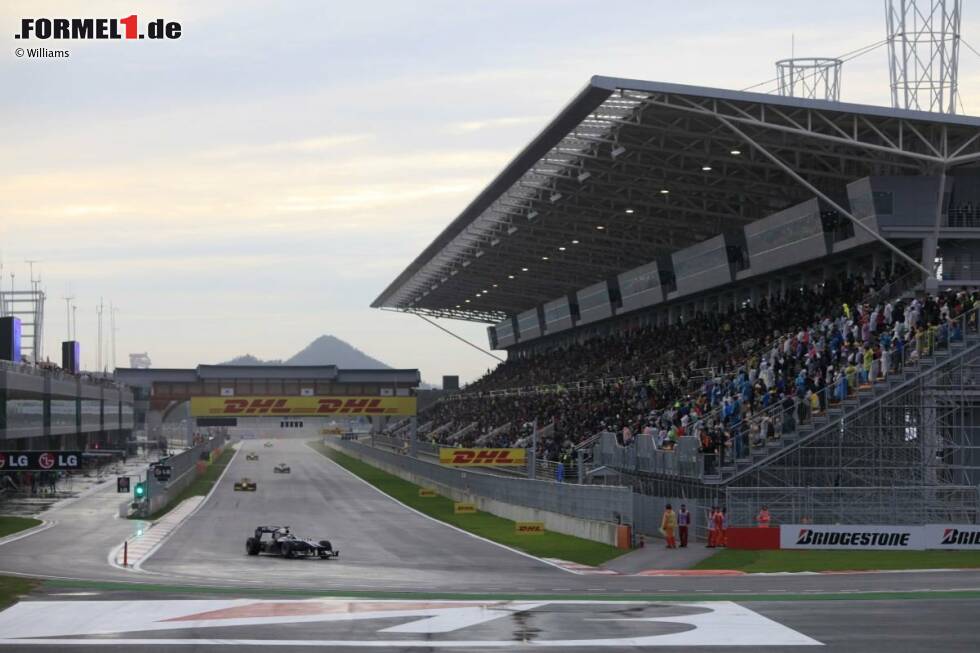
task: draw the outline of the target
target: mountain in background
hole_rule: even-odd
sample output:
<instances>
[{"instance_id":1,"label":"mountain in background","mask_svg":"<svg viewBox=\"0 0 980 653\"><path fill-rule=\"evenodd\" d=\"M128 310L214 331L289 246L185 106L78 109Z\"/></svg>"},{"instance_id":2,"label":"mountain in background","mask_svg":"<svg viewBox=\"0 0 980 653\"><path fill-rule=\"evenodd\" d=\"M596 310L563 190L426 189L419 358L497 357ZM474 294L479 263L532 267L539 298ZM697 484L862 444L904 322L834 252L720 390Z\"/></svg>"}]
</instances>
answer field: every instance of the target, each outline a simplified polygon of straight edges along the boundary
<instances>
[{"instance_id":1,"label":"mountain in background","mask_svg":"<svg viewBox=\"0 0 980 653\"><path fill-rule=\"evenodd\" d=\"M325 335L319 337L295 355L286 360L261 360L249 354L237 357L221 364L226 365L335 365L342 369L392 369L388 365L371 357L344 341L330 335Z\"/></svg>"}]
</instances>

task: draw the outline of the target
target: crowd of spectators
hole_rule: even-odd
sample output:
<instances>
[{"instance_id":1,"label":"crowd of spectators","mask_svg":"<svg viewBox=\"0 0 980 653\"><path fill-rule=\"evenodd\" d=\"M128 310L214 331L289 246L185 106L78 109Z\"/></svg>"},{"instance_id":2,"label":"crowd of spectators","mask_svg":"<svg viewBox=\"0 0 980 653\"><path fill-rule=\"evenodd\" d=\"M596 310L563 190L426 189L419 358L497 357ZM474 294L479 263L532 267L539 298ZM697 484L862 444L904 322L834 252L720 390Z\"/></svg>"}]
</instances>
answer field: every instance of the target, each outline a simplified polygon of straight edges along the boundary
<instances>
[{"instance_id":1,"label":"crowd of spectators","mask_svg":"<svg viewBox=\"0 0 980 653\"><path fill-rule=\"evenodd\" d=\"M701 315L677 325L637 329L506 361L457 396L435 404L423 419L444 426L442 440L475 421L477 427L453 444L493 446L525 446L534 421L540 426L553 425L547 438L539 438L539 457L558 461L575 444L601 431L616 432L625 446L644 436L660 449L671 449L680 437L695 436L714 465L747 455L751 447L796 426L799 422L854 393L860 385L874 383L899 369L936 341L959 338L953 317L980 305L980 293L961 291L911 299L871 300L873 291L893 280L895 276L866 282L857 276L827 282L818 288L802 288L721 314ZM550 390L499 396L486 391L553 383ZM584 380L592 384L563 388L562 383ZM707 376L692 371L711 367Z\"/></svg>"}]
</instances>

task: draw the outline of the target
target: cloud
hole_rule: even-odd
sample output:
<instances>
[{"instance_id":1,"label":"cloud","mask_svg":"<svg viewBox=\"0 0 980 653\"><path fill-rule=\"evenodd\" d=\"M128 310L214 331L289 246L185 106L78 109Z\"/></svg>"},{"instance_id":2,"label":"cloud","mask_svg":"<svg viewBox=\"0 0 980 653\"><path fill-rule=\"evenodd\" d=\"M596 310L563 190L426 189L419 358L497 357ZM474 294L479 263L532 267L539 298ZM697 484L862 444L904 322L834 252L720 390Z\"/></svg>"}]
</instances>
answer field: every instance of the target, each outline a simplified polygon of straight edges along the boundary
<instances>
[{"instance_id":1,"label":"cloud","mask_svg":"<svg viewBox=\"0 0 980 653\"><path fill-rule=\"evenodd\" d=\"M262 144L242 144L204 150L194 154L204 160L219 159L240 159L273 154L318 154L333 149L337 149L343 146L370 141L375 137L371 134L348 134Z\"/></svg>"},{"instance_id":2,"label":"cloud","mask_svg":"<svg viewBox=\"0 0 980 653\"><path fill-rule=\"evenodd\" d=\"M544 125L547 121L547 117L539 116L527 116L523 117L506 117L489 119L478 121L457 122L449 126L447 130L450 133L467 133L514 126L531 124L538 125Z\"/></svg>"}]
</instances>

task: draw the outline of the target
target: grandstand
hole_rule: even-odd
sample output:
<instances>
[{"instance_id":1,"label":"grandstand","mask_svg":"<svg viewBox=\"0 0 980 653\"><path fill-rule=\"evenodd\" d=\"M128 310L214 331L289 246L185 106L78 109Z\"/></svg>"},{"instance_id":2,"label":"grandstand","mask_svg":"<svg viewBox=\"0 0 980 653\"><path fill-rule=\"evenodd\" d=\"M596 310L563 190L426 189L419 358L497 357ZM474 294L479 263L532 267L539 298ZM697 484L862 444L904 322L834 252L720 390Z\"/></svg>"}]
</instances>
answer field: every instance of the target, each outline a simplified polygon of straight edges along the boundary
<instances>
[{"instance_id":1,"label":"grandstand","mask_svg":"<svg viewBox=\"0 0 980 653\"><path fill-rule=\"evenodd\" d=\"M980 480L980 337L978 328L980 257L980 119L634 80L596 77L377 298L372 306L487 323L490 347L507 352L507 360L478 381L423 411L419 436L436 442L528 446L534 424L547 428L536 437L539 459L583 461L582 479L610 471L640 494L728 504L735 523L745 522L765 503L783 520L865 523L975 522Z\"/></svg>"}]
</instances>

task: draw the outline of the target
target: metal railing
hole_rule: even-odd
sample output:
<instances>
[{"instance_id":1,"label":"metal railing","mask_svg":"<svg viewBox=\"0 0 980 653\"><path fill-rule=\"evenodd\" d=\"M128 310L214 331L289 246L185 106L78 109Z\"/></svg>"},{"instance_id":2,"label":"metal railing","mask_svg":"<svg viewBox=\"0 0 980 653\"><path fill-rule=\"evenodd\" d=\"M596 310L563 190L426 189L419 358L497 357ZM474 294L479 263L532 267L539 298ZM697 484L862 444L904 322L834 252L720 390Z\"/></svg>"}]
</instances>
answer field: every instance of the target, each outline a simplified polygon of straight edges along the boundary
<instances>
[{"instance_id":1,"label":"metal railing","mask_svg":"<svg viewBox=\"0 0 980 653\"><path fill-rule=\"evenodd\" d=\"M486 398L560 393L572 391L580 391L603 388L608 386L628 383L637 384L645 384L655 381L677 381L683 378L688 380L689 384L696 380L702 380L713 374L713 368L698 368L690 370L689 374L682 377L671 372L663 373L640 374L587 380L579 380L529 386L522 386L479 392L463 392L444 396L440 401L449 401L463 399Z\"/></svg>"},{"instance_id":2,"label":"metal railing","mask_svg":"<svg viewBox=\"0 0 980 653\"><path fill-rule=\"evenodd\" d=\"M980 489L973 486L942 486L868 487L729 487L725 493L730 526L754 526L757 513L763 506L768 507L773 523L814 524L914 524L936 523L973 524L978 522L978 509L980 505Z\"/></svg>"}]
</instances>

